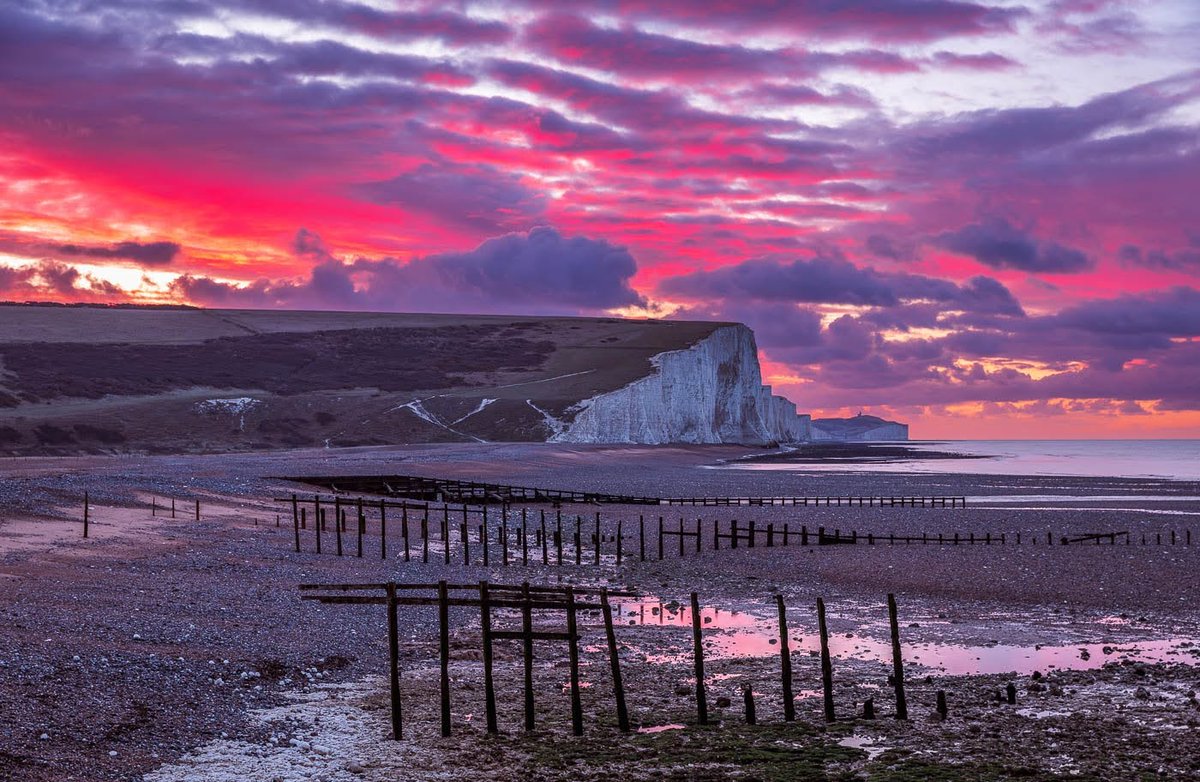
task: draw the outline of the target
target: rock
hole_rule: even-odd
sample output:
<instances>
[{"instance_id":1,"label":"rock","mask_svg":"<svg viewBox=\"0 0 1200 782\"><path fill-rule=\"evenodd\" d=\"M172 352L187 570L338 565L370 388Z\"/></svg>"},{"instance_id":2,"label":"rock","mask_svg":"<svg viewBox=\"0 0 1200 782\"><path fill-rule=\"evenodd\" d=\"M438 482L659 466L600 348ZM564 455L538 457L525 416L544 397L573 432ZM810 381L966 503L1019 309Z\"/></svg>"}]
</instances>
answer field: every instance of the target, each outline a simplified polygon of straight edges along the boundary
<instances>
[{"instance_id":1,"label":"rock","mask_svg":"<svg viewBox=\"0 0 1200 782\"><path fill-rule=\"evenodd\" d=\"M722 708L727 708L731 706L731 699L725 696L719 696L715 702L717 707Z\"/></svg>"},{"instance_id":2,"label":"rock","mask_svg":"<svg viewBox=\"0 0 1200 782\"><path fill-rule=\"evenodd\" d=\"M687 685L678 685L675 689L675 694L681 696L691 695L692 689Z\"/></svg>"},{"instance_id":3,"label":"rock","mask_svg":"<svg viewBox=\"0 0 1200 782\"><path fill-rule=\"evenodd\" d=\"M46 733L42 733L39 737L39 740L49 740L50 736Z\"/></svg>"},{"instance_id":4,"label":"rock","mask_svg":"<svg viewBox=\"0 0 1200 782\"><path fill-rule=\"evenodd\" d=\"M366 769L362 764L352 762L346 765L345 770L350 773L355 774L361 774L365 773Z\"/></svg>"},{"instance_id":5,"label":"rock","mask_svg":"<svg viewBox=\"0 0 1200 782\"><path fill-rule=\"evenodd\" d=\"M1136 687L1136 689L1134 694L1137 699L1144 700L1149 700L1151 696L1149 691L1143 686Z\"/></svg>"}]
</instances>

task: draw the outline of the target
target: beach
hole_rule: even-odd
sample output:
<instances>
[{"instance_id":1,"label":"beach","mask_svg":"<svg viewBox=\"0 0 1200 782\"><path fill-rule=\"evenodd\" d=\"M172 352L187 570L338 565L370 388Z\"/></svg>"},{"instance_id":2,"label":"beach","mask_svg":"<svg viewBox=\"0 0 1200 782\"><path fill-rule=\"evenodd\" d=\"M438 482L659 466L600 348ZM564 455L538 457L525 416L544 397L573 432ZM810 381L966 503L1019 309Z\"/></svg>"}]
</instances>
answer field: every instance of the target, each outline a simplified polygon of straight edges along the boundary
<instances>
[{"instance_id":1,"label":"beach","mask_svg":"<svg viewBox=\"0 0 1200 782\"><path fill-rule=\"evenodd\" d=\"M1195 773L1200 589L1195 575L1200 545L1200 484L1162 478L892 471L744 469L749 448L471 444L185 456L5 459L0 497L0 598L6 630L0 642L0 771L13 780L221 779L391 779L401 770L416 779L649 778L975 779L980 778L1186 778ZM439 538L426 564L415 547L406 563L394 520L385 561L373 536L362 556L314 552L311 527L296 553L289 505L268 500L313 491L282 476L406 474L653 496L967 497L967 507L712 507L562 506L567 525L600 512L603 536L634 530L640 515L651 526L702 523L702 552L671 538L661 562L653 536L643 563L630 536L619 567L608 542L600 564L521 564L515 548L508 566L496 554L488 565L443 564ZM467 608L450 611L454 736L438 736L436 615L425 607L400 608L404 742L389 739L386 622L381 608L302 602L298 584L442 581L598 586L642 594L617 601L617 629L632 724L649 732L620 733L615 726L603 627L589 614L581 628L585 736L571 737L563 644L538 644L537 729L528 736L521 727L520 645L497 645L500 736L483 732L479 613ZM886 598L896 596L908 681L909 721L893 720ZM790 531L789 545L711 549L710 524L735 520ZM697 727L688 597L700 595L712 725ZM827 604L838 722L822 720L815 599ZM783 596L791 634L796 722L783 719L775 595ZM797 545L800 527L852 533L871 542L837 546ZM962 544L887 543L889 536L955 535ZM752 685L760 725L744 725L742 684ZM1101 543L1061 545L1061 538L1125 532ZM946 692L950 716L933 720L936 690ZM994 694L1012 682L1017 704L995 704ZM880 718L852 721L870 696ZM82 539L82 495L89 492L89 538ZM996 542L965 544L966 535L993 536Z\"/></svg>"}]
</instances>

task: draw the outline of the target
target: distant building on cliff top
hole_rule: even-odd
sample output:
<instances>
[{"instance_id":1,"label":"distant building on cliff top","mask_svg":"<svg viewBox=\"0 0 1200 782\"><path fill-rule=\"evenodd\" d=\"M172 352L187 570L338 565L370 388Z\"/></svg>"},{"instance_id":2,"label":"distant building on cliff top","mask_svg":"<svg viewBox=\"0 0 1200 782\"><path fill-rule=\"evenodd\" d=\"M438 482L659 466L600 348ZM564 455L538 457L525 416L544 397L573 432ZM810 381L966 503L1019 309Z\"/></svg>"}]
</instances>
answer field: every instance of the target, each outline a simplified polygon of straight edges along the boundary
<instances>
[{"instance_id":1,"label":"distant building on cliff top","mask_svg":"<svg viewBox=\"0 0 1200 782\"><path fill-rule=\"evenodd\" d=\"M835 418L815 419L811 420L811 440L816 441L889 441L908 440L908 425L883 419L875 416L860 413L852 418Z\"/></svg>"}]
</instances>

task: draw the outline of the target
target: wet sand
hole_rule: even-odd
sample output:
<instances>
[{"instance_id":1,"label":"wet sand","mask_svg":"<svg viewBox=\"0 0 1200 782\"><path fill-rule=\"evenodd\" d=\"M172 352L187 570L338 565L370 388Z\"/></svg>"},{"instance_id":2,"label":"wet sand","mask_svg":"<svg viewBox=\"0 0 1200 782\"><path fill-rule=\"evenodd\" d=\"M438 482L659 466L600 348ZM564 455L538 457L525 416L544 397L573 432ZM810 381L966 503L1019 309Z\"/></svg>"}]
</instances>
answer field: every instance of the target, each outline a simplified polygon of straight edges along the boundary
<instances>
[{"instance_id":1,"label":"wet sand","mask_svg":"<svg viewBox=\"0 0 1200 782\"><path fill-rule=\"evenodd\" d=\"M466 445L236 455L4 460L0 465L0 616L0 777L22 780L207 779L392 779L402 769L412 778L728 778L768 778L780 771L762 746L788 746L788 769L812 769L813 778L1053 778L1058 774L1104 779L1187 778L1196 771L1196 640L1200 638L1200 487L1182 482L999 476L821 473L808 476L710 468L750 449ZM397 561L399 535L388 542L394 558L380 562L376 541L365 558L293 553L290 517L278 529L265 497L297 488L268 476L304 473L410 473L602 491L667 495L948 494L972 496L969 508L668 508L667 518L739 519L875 533L1023 533L1023 546L853 546L710 551L643 563L589 565L471 568ZM437 738L436 626L426 611L402 612L404 695L411 739L387 741L386 641L381 610L300 602L295 585L303 581L427 581L446 578L508 582L606 584L642 590L649 616L628 606L618 628L631 713L637 726L687 726L622 738L614 728L607 667L594 617L584 630L586 738L570 740L563 649L539 647L539 732L528 739L520 732L519 648L506 649L499 662L502 738L482 736L478 616L454 610L455 739ZM707 612L710 700L723 726L696 728L690 680L690 633L666 607L696 590ZM813 604L820 595L829 607L839 711L849 717L871 695L883 720L821 723ZM885 599L897 593L910 680L910 722L890 720ZM775 593L785 595L793 638L798 724L783 724L776 645L770 641ZM1130 530L1136 545L1051 547L1026 542L1036 535ZM1139 537L1192 527L1196 545L1141 546ZM644 513L655 522L659 509L603 507L606 533ZM754 684L761 726L741 726L740 683ZM178 498L177 519L150 518L150 496ZM995 706L988 697L1011 680L1019 686L1018 706ZM951 720L929 720L936 688L949 693ZM80 518L83 489L93 500L91 537L84 542ZM194 497L202 498L202 521L191 518ZM596 507L563 509L590 517Z\"/></svg>"}]
</instances>

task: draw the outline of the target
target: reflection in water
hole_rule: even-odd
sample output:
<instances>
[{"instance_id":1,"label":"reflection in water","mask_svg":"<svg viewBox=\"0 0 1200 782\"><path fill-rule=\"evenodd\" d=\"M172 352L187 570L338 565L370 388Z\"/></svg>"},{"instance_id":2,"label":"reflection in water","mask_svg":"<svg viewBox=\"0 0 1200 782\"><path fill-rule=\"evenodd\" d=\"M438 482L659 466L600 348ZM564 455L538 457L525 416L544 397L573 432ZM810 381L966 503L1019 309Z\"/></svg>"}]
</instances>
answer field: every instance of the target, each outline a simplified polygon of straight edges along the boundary
<instances>
[{"instance_id":1,"label":"reflection in water","mask_svg":"<svg viewBox=\"0 0 1200 782\"><path fill-rule=\"evenodd\" d=\"M988 674L1014 672L1021 674L1058 669L1082 670L1099 668L1108 662L1123 660L1142 662L1174 662L1200 665L1200 643L1187 639L1158 639L1123 644L1027 645L988 644L971 646L942 643L904 643L903 650L906 663L953 675ZM777 622L748 613L705 608L701 612L705 656L709 659L775 656L779 651ZM644 601L620 606L619 613L638 624L668 628L691 628L690 608L678 604ZM830 635L829 642L831 655L836 658L891 663L891 646L889 641L842 633ZM801 634L793 618L788 618L792 632L789 641L793 655L807 653L814 656L819 652L819 640L814 629ZM672 663L691 660L690 644L682 643L680 647L667 652L646 652L646 660L655 663ZM1107 617L1099 622L1109 626L1126 621L1119 617Z\"/></svg>"},{"instance_id":2,"label":"reflection in water","mask_svg":"<svg viewBox=\"0 0 1200 782\"><path fill-rule=\"evenodd\" d=\"M653 734L673 730L680 730L686 727L682 724L664 724L666 725L649 726L645 726L637 728L636 732L644 734Z\"/></svg>"}]
</instances>

